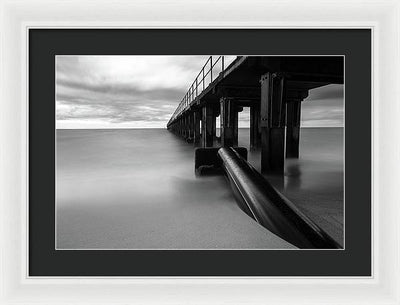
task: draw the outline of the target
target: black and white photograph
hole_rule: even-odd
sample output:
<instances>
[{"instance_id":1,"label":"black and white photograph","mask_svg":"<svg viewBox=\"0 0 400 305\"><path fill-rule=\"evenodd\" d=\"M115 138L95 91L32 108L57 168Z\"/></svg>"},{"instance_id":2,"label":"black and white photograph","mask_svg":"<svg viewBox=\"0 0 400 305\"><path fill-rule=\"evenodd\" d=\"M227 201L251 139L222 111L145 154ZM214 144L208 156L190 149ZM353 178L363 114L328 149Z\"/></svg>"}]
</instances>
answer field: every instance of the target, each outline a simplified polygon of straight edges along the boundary
<instances>
[{"instance_id":1,"label":"black and white photograph","mask_svg":"<svg viewBox=\"0 0 400 305\"><path fill-rule=\"evenodd\" d=\"M1 103L0 195L1 241L0 304L62 303L187 304L255 304L398 303L398 256L399 174L397 127L400 107L395 103L399 96L398 26L400 2L381 1L375 3L341 2L278 2L240 1L204 3L113 1L70 0L48 5L37 0L1 1L2 38L0 87Z\"/></svg>"},{"instance_id":2,"label":"black and white photograph","mask_svg":"<svg viewBox=\"0 0 400 305\"><path fill-rule=\"evenodd\" d=\"M344 212L344 56L228 56L220 55L178 56L56 55L56 250L90 249L164 249L228 250L263 249L344 249Z\"/></svg>"}]
</instances>

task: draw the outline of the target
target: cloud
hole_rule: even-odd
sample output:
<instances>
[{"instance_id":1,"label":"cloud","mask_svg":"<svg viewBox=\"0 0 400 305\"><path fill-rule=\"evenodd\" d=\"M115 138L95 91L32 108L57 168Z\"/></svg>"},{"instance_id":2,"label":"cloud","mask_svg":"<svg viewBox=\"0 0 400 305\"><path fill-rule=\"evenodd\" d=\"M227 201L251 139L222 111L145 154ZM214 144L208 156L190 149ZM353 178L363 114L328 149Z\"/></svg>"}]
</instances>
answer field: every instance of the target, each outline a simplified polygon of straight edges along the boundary
<instances>
[{"instance_id":1,"label":"cloud","mask_svg":"<svg viewBox=\"0 0 400 305\"><path fill-rule=\"evenodd\" d=\"M57 82L58 86L57 91L57 100L61 100L67 103L80 103L82 104L87 103L91 104L96 103L100 104L106 102L111 102L116 100L128 102L137 101L148 101L164 99L171 101L179 101L186 92L185 90L170 88L157 88L149 90L144 90L143 88L139 88L134 85L129 85L118 83L117 84L109 83L88 84L77 81L67 81L61 80Z\"/></svg>"},{"instance_id":2,"label":"cloud","mask_svg":"<svg viewBox=\"0 0 400 305\"><path fill-rule=\"evenodd\" d=\"M142 122L144 127L149 126L165 127L171 115L182 98L196 75L206 60L208 56L57 56L56 71L57 80L56 91L57 128L78 128L82 126L93 125L97 126L103 122L105 126L120 127L138 126L138 122Z\"/></svg>"},{"instance_id":3,"label":"cloud","mask_svg":"<svg viewBox=\"0 0 400 305\"><path fill-rule=\"evenodd\" d=\"M164 128L175 109L209 56L56 56L56 98L57 128L123 128L127 127L138 128L153 127ZM303 102L302 113L302 126L314 126L343 125L343 86L332 85L312 90L309 97ZM239 127L249 127L249 113L246 109L239 116L240 120ZM226 66L236 57L231 55L225 62Z\"/></svg>"},{"instance_id":4,"label":"cloud","mask_svg":"<svg viewBox=\"0 0 400 305\"><path fill-rule=\"evenodd\" d=\"M301 126L306 127L344 127L344 98L343 85L332 84L314 89L309 91L309 96L302 102L301 121Z\"/></svg>"},{"instance_id":5,"label":"cloud","mask_svg":"<svg viewBox=\"0 0 400 305\"><path fill-rule=\"evenodd\" d=\"M339 99L342 100L344 95L343 89L343 85L339 85L333 84L317 88L311 91L309 95L309 100L323 100L330 101Z\"/></svg>"}]
</instances>

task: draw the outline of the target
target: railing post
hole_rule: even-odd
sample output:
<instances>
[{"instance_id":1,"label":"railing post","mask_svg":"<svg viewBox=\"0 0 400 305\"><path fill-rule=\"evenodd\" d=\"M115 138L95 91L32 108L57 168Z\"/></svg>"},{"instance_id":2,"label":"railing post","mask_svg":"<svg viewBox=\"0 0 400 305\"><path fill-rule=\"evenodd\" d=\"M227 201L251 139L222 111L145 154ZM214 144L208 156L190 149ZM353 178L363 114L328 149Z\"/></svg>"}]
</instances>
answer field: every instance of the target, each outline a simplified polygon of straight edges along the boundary
<instances>
[{"instance_id":1,"label":"railing post","mask_svg":"<svg viewBox=\"0 0 400 305\"><path fill-rule=\"evenodd\" d=\"M213 67L219 65L217 61L221 60L221 68L223 72L225 69L225 60L224 56L220 55L213 59L213 56L209 56L207 60L197 75L181 101L173 114L167 124L168 129L170 127L178 131L183 134L186 130L183 130L183 125L187 123L185 117L186 113L190 107L192 102L195 101L208 86L210 84L214 81L214 75ZM210 83L206 83L208 74L210 74ZM218 113L219 107L212 112ZM217 66L216 70L218 79L218 74L219 68ZM208 72L206 70L209 64L210 68ZM201 88L199 88L201 81L203 83ZM215 128L215 122L214 124L214 130ZM203 121L201 124L203 125Z\"/></svg>"},{"instance_id":2,"label":"railing post","mask_svg":"<svg viewBox=\"0 0 400 305\"><path fill-rule=\"evenodd\" d=\"M205 88L205 80L204 71L204 67L203 65L202 72L202 77L203 87L203 91Z\"/></svg>"},{"instance_id":3,"label":"railing post","mask_svg":"<svg viewBox=\"0 0 400 305\"><path fill-rule=\"evenodd\" d=\"M211 55L210 58L210 70L211 82L212 84L213 79L212 68L213 70L212 57Z\"/></svg>"}]
</instances>

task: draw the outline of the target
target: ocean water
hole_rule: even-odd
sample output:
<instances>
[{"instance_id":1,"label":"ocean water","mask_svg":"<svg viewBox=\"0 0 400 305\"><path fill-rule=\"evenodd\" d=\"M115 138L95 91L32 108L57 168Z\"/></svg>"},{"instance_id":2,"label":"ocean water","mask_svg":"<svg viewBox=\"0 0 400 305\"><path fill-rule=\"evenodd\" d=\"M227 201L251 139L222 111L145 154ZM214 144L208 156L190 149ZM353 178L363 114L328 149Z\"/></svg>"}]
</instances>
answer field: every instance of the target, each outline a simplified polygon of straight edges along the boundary
<instances>
[{"instance_id":1,"label":"ocean water","mask_svg":"<svg viewBox=\"0 0 400 305\"><path fill-rule=\"evenodd\" d=\"M58 249L281 249L294 247L268 231L242 212L236 203L228 184L223 176L199 177L194 176L194 147L165 129L122 129L118 130L57 130L57 162L56 245ZM300 159L287 162L285 176L281 178L269 177L270 181L311 218L343 245L343 130L339 128L301 129ZM246 147L249 142L249 129L239 129L239 144ZM249 161L259 169L259 150L249 153Z\"/></svg>"},{"instance_id":2,"label":"ocean water","mask_svg":"<svg viewBox=\"0 0 400 305\"><path fill-rule=\"evenodd\" d=\"M299 159L285 159L285 175L282 177L277 177L265 175L269 181L289 199L294 203L310 218L323 229L340 244L344 246L344 132L344 128L302 128L300 132L300 146L299 151L300 155ZM249 161L256 169L260 170L260 150L249 153ZM239 145L248 146L249 140L249 130L239 130Z\"/></svg>"}]
</instances>

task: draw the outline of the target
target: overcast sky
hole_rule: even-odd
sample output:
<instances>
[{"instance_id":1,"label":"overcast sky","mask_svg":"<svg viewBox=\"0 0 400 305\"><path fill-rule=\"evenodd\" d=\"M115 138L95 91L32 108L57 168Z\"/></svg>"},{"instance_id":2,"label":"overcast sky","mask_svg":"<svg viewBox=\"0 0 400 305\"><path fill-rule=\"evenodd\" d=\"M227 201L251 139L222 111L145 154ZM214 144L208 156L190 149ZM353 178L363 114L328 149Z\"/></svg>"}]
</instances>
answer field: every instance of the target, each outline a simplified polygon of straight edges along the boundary
<instances>
[{"instance_id":1,"label":"overcast sky","mask_svg":"<svg viewBox=\"0 0 400 305\"><path fill-rule=\"evenodd\" d=\"M165 128L168 121L180 101L209 56L56 56L56 101L57 129L94 128ZM305 127L334 127L343 126L343 85L331 85L311 90L308 98L302 103L301 124ZM247 110L240 114L240 127L249 127L249 115ZM235 58L231 57L226 60L227 64Z\"/></svg>"}]
</instances>

